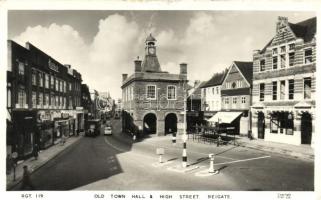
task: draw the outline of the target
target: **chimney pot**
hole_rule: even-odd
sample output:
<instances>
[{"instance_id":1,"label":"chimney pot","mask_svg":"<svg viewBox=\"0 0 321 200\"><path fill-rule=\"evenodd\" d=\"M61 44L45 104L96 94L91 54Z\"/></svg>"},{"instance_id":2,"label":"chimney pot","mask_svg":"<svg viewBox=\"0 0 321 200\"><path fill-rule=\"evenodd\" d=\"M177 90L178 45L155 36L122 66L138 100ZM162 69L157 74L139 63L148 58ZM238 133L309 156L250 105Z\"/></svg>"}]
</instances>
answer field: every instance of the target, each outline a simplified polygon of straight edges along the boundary
<instances>
[{"instance_id":1,"label":"chimney pot","mask_svg":"<svg viewBox=\"0 0 321 200\"><path fill-rule=\"evenodd\" d=\"M187 74L187 64L185 63L181 63L180 66L180 74Z\"/></svg>"},{"instance_id":2,"label":"chimney pot","mask_svg":"<svg viewBox=\"0 0 321 200\"><path fill-rule=\"evenodd\" d=\"M128 75L129 74L122 74L122 80L123 82L127 79Z\"/></svg>"},{"instance_id":3,"label":"chimney pot","mask_svg":"<svg viewBox=\"0 0 321 200\"><path fill-rule=\"evenodd\" d=\"M138 59L134 61L135 65L135 72L141 72L142 70L142 64L141 66L142 62L143 61L139 60L139 57L136 58Z\"/></svg>"}]
</instances>

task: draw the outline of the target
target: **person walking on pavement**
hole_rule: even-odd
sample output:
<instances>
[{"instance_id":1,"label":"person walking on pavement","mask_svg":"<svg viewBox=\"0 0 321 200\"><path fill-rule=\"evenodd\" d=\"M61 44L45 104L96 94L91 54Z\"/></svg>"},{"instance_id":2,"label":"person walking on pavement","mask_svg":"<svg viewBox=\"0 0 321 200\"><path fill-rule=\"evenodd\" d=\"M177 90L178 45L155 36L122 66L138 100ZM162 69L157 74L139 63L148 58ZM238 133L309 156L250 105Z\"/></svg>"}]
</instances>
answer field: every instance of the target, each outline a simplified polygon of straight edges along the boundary
<instances>
[{"instance_id":1,"label":"person walking on pavement","mask_svg":"<svg viewBox=\"0 0 321 200\"><path fill-rule=\"evenodd\" d=\"M39 152L39 149L38 144L35 144L33 150L33 155L35 159L36 160L37 160Z\"/></svg>"},{"instance_id":2,"label":"person walking on pavement","mask_svg":"<svg viewBox=\"0 0 321 200\"><path fill-rule=\"evenodd\" d=\"M30 177L30 173L28 169L28 166L24 165L23 168L23 174L21 188L19 189L24 190L28 187L30 190L34 190L35 189L31 181Z\"/></svg>"}]
</instances>

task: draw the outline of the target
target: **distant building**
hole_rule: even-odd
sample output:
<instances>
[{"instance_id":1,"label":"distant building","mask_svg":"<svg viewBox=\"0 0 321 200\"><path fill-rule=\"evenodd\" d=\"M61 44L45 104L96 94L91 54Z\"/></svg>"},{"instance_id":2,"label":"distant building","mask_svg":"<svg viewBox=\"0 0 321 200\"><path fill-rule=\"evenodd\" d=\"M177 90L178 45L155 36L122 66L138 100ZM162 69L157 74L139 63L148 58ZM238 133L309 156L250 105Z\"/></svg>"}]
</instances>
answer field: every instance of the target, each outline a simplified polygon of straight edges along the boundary
<instances>
[{"instance_id":1,"label":"distant building","mask_svg":"<svg viewBox=\"0 0 321 200\"><path fill-rule=\"evenodd\" d=\"M253 116L252 125L253 137L269 141L279 142L298 145L303 144L313 144L315 131L315 119L316 65L316 18L312 18L295 24L288 22L287 17L279 17L276 26L276 31L275 35L269 43L261 50L254 51L253 58L253 101L252 110Z\"/></svg>"},{"instance_id":2,"label":"distant building","mask_svg":"<svg viewBox=\"0 0 321 200\"><path fill-rule=\"evenodd\" d=\"M201 86L202 91L201 95L202 101L202 111L204 111L204 118L207 119L211 118L216 113L221 110L221 100L222 102L221 95L221 86L227 72L227 70L223 71L224 72L214 74L210 79Z\"/></svg>"},{"instance_id":3,"label":"distant building","mask_svg":"<svg viewBox=\"0 0 321 200\"><path fill-rule=\"evenodd\" d=\"M252 76L252 72L253 66L252 62L234 61L228 69L221 86L221 100L222 104L221 107L221 111L218 112L209 120L214 123L224 124L235 128L235 134L247 135L250 127L249 120L249 113L251 102Z\"/></svg>"},{"instance_id":4,"label":"distant building","mask_svg":"<svg viewBox=\"0 0 321 200\"><path fill-rule=\"evenodd\" d=\"M127 131L133 133L141 132L145 134L152 134L163 135L168 133L177 131L180 132L182 131L184 103L184 92L187 82L187 64L183 63L180 66L180 74L172 74L162 71L156 53L156 39L150 34L145 41L145 56L143 62L138 59L135 62L135 72L130 76L123 74L122 85L122 105L123 110L122 119L123 131Z\"/></svg>"},{"instance_id":5,"label":"distant building","mask_svg":"<svg viewBox=\"0 0 321 200\"><path fill-rule=\"evenodd\" d=\"M17 152L21 158L30 155L35 144L44 149L54 144L60 139L62 135L68 136L76 134L83 130L83 110L81 107L81 85L82 79L80 73L70 67L70 65L63 65L27 41L26 47L21 46L14 41L8 40L8 59L7 82L7 109L8 113L7 122L7 141L8 153Z\"/></svg>"},{"instance_id":6,"label":"distant building","mask_svg":"<svg viewBox=\"0 0 321 200\"><path fill-rule=\"evenodd\" d=\"M201 88L206 82L195 81L194 84L191 89L188 90L188 94L186 107L187 113L187 130L192 130L195 126L196 124L200 125L203 124L203 111L201 110L202 106L202 100L201 96L202 88Z\"/></svg>"}]
</instances>

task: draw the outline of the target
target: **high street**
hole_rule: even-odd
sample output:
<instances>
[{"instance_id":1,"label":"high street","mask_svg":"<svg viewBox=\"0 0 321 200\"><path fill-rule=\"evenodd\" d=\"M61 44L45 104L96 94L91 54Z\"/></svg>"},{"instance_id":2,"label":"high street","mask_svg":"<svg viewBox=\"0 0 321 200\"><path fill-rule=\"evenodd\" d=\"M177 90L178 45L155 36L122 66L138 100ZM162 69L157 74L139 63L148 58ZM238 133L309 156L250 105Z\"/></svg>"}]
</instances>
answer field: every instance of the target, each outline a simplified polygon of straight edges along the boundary
<instances>
[{"instance_id":1,"label":"high street","mask_svg":"<svg viewBox=\"0 0 321 200\"><path fill-rule=\"evenodd\" d=\"M282 191L286 190L309 191L313 190L314 165L312 161L289 158L278 154L273 154L258 150L230 145L220 146L188 142L187 149L189 168L196 167L195 169L184 173L179 171L182 161L182 147L180 139L174 147L171 142L171 136L145 138L141 141L133 142L129 136L120 132L121 120L113 120L113 136L84 137L77 143L66 150L32 174L31 179L37 190L157 190L248 190L252 191L267 190L275 190ZM208 176L206 172L209 166L208 153L215 153L215 168L220 171L218 175ZM164 162L162 165L158 164L158 157L155 150L159 147L165 148ZM19 185L13 189L19 190Z\"/></svg>"}]
</instances>

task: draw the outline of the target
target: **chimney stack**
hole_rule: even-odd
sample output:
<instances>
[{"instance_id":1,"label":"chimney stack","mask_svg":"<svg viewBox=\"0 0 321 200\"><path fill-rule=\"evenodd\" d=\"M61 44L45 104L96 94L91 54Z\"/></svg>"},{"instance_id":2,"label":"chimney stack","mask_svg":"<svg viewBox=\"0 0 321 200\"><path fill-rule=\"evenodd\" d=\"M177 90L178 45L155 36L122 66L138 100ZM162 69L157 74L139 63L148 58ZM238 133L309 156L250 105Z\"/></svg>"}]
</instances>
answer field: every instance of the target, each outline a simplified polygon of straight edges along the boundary
<instances>
[{"instance_id":1,"label":"chimney stack","mask_svg":"<svg viewBox=\"0 0 321 200\"><path fill-rule=\"evenodd\" d=\"M135 72L141 72L142 70L142 65L141 67L142 62L143 61L139 60L139 56L138 55L137 60L134 61L135 65Z\"/></svg>"},{"instance_id":2,"label":"chimney stack","mask_svg":"<svg viewBox=\"0 0 321 200\"><path fill-rule=\"evenodd\" d=\"M129 74L122 74L122 80L123 82L127 79L128 75Z\"/></svg>"},{"instance_id":3,"label":"chimney stack","mask_svg":"<svg viewBox=\"0 0 321 200\"><path fill-rule=\"evenodd\" d=\"M187 64L185 63L181 63L180 66L180 74L187 74Z\"/></svg>"}]
</instances>

